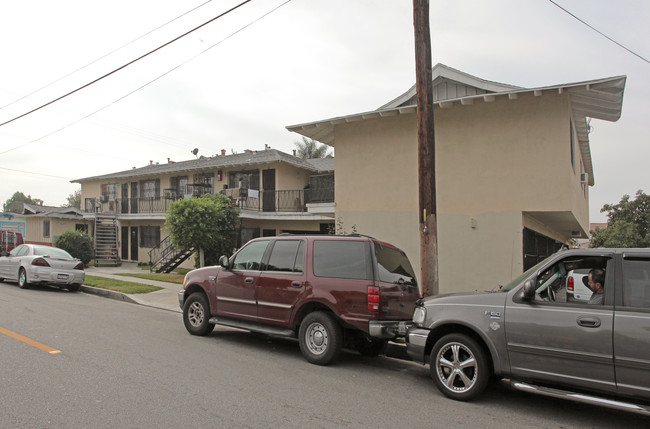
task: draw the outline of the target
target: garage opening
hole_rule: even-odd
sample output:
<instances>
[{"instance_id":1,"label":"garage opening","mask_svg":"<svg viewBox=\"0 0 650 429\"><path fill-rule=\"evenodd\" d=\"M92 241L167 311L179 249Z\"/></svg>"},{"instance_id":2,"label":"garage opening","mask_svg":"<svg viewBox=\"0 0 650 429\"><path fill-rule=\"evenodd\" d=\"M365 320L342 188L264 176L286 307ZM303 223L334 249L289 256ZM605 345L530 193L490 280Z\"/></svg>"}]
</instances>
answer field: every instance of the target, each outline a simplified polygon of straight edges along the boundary
<instances>
[{"instance_id":1,"label":"garage opening","mask_svg":"<svg viewBox=\"0 0 650 429\"><path fill-rule=\"evenodd\" d=\"M558 251L563 245L565 244L549 237L545 236L530 229L524 227L523 234L523 258L524 272L540 262L548 256Z\"/></svg>"}]
</instances>

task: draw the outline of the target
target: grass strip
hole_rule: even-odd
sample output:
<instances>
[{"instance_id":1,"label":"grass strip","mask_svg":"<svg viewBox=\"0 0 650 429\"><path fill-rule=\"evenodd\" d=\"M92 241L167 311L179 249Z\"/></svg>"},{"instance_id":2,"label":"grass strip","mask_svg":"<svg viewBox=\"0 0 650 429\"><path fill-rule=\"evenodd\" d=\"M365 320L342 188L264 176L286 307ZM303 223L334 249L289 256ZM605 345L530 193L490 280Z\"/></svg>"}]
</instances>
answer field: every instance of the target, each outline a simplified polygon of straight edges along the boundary
<instances>
[{"instance_id":1,"label":"grass strip","mask_svg":"<svg viewBox=\"0 0 650 429\"><path fill-rule=\"evenodd\" d=\"M86 285L115 291L128 294L141 294L148 293L163 289L161 287L144 284L101 277L86 275L84 283Z\"/></svg>"},{"instance_id":2,"label":"grass strip","mask_svg":"<svg viewBox=\"0 0 650 429\"><path fill-rule=\"evenodd\" d=\"M117 273L116 275L128 277L133 277L151 280L158 281L174 283L178 284L182 284L184 278L184 274L168 273L170 274L162 273Z\"/></svg>"}]
</instances>

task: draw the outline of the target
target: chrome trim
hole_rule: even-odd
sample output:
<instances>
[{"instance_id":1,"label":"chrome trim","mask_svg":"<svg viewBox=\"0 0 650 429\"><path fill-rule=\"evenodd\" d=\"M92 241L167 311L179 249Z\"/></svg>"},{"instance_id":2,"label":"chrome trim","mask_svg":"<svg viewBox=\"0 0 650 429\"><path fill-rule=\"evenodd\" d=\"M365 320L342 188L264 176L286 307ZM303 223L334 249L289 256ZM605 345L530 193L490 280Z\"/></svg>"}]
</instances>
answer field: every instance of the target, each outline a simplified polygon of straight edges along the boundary
<instances>
[{"instance_id":1,"label":"chrome trim","mask_svg":"<svg viewBox=\"0 0 650 429\"><path fill-rule=\"evenodd\" d=\"M293 307L292 305L275 303L263 301L258 301L257 304L260 305L271 307L287 309L291 309Z\"/></svg>"},{"instance_id":2,"label":"chrome trim","mask_svg":"<svg viewBox=\"0 0 650 429\"><path fill-rule=\"evenodd\" d=\"M578 402L602 406L618 410L627 411L650 416L650 407L643 405L605 398L551 388L539 386L521 382L511 381L510 383L516 390L528 392L556 398L569 399Z\"/></svg>"},{"instance_id":3,"label":"chrome trim","mask_svg":"<svg viewBox=\"0 0 650 429\"><path fill-rule=\"evenodd\" d=\"M256 300L248 300L233 298L217 296L217 299L221 301L228 302L238 303L247 304L256 304Z\"/></svg>"}]
</instances>

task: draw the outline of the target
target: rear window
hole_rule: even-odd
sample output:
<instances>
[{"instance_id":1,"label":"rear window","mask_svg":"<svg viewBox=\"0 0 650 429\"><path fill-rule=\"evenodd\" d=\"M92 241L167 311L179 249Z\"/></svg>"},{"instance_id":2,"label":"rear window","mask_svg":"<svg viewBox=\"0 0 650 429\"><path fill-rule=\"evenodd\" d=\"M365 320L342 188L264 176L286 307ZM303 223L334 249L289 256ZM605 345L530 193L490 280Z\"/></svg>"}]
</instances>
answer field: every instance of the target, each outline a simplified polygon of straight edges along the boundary
<instances>
[{"instance_id":1,"label":"rear window","mask_svg":"<svg viewBox=\"0 0 650 429\"><path fill-rule=\"evenodd\" d=\"M52 247L34 247L34 255L47 256L54 258L59 258L72 259L71 255L63 249Z\"/></svg>"},{"instance_id":2,"label":"rear window","mask_svg":"<svg viewBox=\"0 0 650 429\"><path fill-rule=\"evenodd\" d=\"M417 285L416 277L410 262L404 253L395 247L385 245L375 242L375 253L377 261L379 280L383 282L400 284Z\"/></svg>"},{"instance_id":3,"label":"rear window","mask_svg":"<svg viewBox=\"0 0 650 429\"><path fill-rule=\"evenodd\" d=\"M314 275L321 277L343 278L356 279L369 279L367 242L363 241L342 241L318 240L314 242Z\"/></svg>"}]
</instances>

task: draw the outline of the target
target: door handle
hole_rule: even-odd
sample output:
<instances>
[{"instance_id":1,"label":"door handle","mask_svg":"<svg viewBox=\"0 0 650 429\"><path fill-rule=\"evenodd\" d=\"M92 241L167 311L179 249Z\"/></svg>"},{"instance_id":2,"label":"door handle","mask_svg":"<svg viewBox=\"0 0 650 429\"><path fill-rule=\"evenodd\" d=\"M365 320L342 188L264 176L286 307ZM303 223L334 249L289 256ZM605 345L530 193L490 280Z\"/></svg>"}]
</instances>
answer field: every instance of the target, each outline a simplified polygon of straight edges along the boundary
<instances>
[{"instance_id":1,"label":"door handle","mask_svg":"<svg viewBox=\"0 0 650 429\"><path fill-rule=\"evenodd\" d=\"M601 322L600 319L593 317L578 317L577 320L578 325L580 326L592 328L596 328L601 326Z\"/></svg>"},{"instance_id":2,"label":"door handle","mask_svg":"<svg viewBox=\"0 0 650 429\"><path fill-rule=\"evenodd\" d=\"M245 278L244 282L247 284L253 284L254 280L252 277L248 277L246 278Z\"/></svg>"},{"instance_id":3,"label":"door handle","mask_svg":"<svg viewBox=\"0 0 650 429\"><path fill-rule=\"evenodd\" d=\"M298 281L293 281L292 283L291 281L291 286L295 288L301 288L303 284L302 282Z\"/></svg>"}]
</instances>

